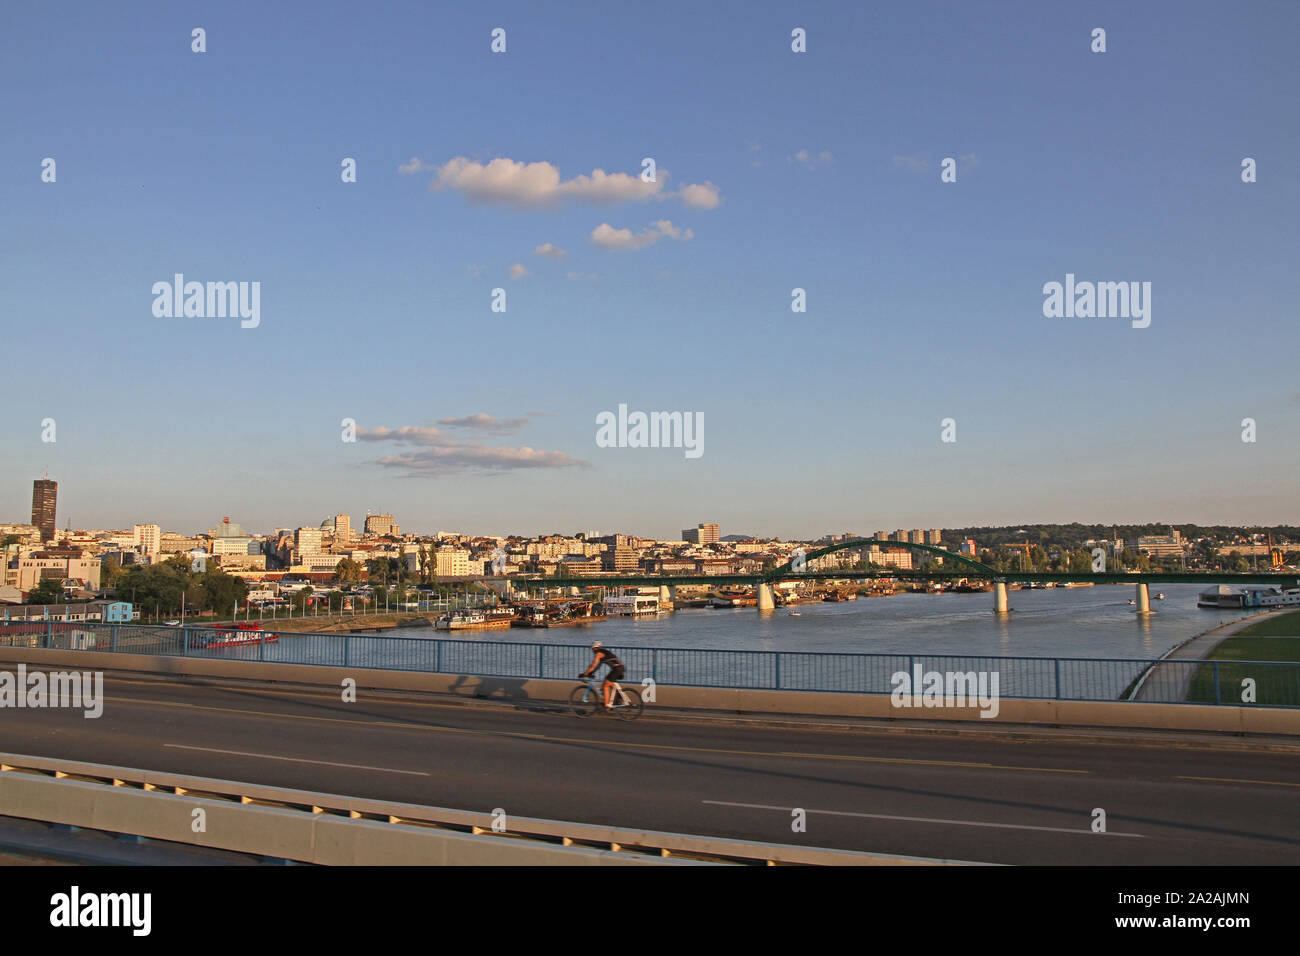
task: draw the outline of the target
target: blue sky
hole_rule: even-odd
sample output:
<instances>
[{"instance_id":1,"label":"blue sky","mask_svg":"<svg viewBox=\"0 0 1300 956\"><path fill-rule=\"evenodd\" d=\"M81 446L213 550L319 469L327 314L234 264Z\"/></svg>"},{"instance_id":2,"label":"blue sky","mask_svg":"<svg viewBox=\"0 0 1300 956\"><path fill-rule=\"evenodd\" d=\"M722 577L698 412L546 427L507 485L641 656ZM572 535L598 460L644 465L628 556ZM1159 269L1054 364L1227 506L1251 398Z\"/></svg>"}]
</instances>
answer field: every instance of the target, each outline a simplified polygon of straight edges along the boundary
<instances>
[{"instance_id":1,"label":"blue sky","mask_svg":"<svg viewBox=\"0 0 1300 956\"><path fill-rule=\"evenodd\" d=\"M1054 4L493 4L477 5L137 4L125 12L93 3L7 9L0 32L3 333L6 378L0 520L27 520L32 480L46 468L60 483L59 524L207 529L224 514L255 530L315 523L336 512L392 511L405 529L495 533L590 529L666 536L705 520L732 531L807 537L833 531L1051 521L1300 522L1294 490L1300 455L1296 328L1300 5L1192 2L1059 8ZM1044 318L1042 286L1069 273L1081 280L1152 282L1152 322ZM261 325L226 319L154 317L152 287L181 271L188 280L261 282ZM596 447L596 415L619 407L704 413L705 451ZM658 240L635 249L602 247L600 230ZM653 156L662 180L648 197L635 177ZM939 162L958 157L957 183L940 183ZM342 419L356 419L364 440L341 442ZM1240 161L1257 159L1258 183L1241 183ZM1107 53L1089 51L1092 28L1107 29ZM807 53L790 51L792 28L807 29ZM342 158L357 160L357 183L340 182ZM808 312L791 313L792 288L806 289ZM939 441L943 418L957 419L957 442ZM621 173L599 197L582 182ZM506 29L507 52L490 52L492 28ZM376 440L376 429L405 429L410 441ZM191 52L192 28L206 29L207 52ZM1258 441L1240 441L1244 417L1257 420ZM506 312L489 310L494 287L507 290ZM57 182L41 182L43 158L56 159ZM57 442L41 442L44 418L56 420ZM549 242L565 259L534 254Z\"/></svg>"}]
</instances>

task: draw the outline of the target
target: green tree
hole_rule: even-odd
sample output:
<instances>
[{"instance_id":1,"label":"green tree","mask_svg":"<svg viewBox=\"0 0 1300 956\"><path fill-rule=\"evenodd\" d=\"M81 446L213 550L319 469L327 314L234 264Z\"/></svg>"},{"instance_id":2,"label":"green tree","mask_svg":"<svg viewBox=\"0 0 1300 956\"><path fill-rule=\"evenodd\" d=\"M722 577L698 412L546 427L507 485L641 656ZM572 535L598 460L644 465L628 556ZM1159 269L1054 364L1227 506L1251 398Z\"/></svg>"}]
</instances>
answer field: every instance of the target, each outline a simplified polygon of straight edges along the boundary
<instances>
[{"instance_id":1,"label":"green tree","mask_svg":"<svg viewBox=\"0 0 1300 956\"><path fill-rule=\"evenodd\" d=\"M124 573L120 564L116 558L107 558L102 562L101 569L101 587L106 590L112 590L116 588L118 582Z\"/></svg>"},{"instance_id":2,"label":"green tree","mask_svg":"<svg viewBox=\"0 0 1300 956\"><path fill-rule=\"evenodd\" d=\"M363 568L359 563L350 558L343 558L336 566L334 576L336 583L355 584L360 582L363 576Z\"/></svg>"},{"instance_id":3,"label":"green tree","mask_svg":"<svg viewBox=\"0 0 1300 956\"><path fill-rule=\"evenodd\" d=\"M219 617L223 617L228 613L233 613L236 602L242 602L247 598L248 588L245 582L240 578L229 575L217 566L209 566L202 576L201 584L202 590L202 608L213 612Z\"/></svg>"},{"instance_id":4,"label":"green tree","mask_svg":"<svg viewBox=\"0 0 1300 956\"><path fill-rule=\"evenodd\" d=\"M52 578L43 578L28 592L28 603L32 605L44 605L61 604L65 602L65 592L61 582Z\"/></svg>"}]
</instances>

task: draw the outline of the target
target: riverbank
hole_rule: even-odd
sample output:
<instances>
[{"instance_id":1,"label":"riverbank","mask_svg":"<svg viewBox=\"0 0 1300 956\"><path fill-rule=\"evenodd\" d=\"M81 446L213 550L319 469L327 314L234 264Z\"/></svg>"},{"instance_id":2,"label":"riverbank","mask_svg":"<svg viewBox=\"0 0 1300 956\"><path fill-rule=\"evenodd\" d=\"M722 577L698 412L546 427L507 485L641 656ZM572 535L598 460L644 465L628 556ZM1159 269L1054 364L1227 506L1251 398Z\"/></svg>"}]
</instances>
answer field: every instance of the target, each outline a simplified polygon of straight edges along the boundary
<instances>
[{"instance_id":1,"label":"riverbank","mask_svg":"<svg viewBox=\"0 0 1300 956\"><path fill-rule=\"evenodd\" d=\"M328 615L272 619L268 618L254 622L239 621L238 623L259 623L264 630L280 633L356 633L407 627L430 627L441 611L431 612L426 611L363 615ZM232 627L234 622L227 621L219 622L205 621L201 622L187 622L187 626L206 627Z\"/></svg>"}]
</instances>

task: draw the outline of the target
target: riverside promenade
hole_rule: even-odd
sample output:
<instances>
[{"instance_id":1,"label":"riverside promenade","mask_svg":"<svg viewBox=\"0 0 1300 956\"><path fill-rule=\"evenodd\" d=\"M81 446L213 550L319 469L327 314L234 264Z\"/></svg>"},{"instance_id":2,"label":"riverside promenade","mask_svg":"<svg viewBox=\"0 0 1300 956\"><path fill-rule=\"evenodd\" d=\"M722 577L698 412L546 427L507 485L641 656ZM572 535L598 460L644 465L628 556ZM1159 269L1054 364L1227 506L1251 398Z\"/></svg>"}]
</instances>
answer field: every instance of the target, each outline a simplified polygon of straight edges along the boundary
<instances>
[{"instance_id":1,"label":"riverside promenade","mask_svg":"<svg viewBox=\"0 0 1300 956\"><path fill-rule=\"evenodd\" d=\"M1152 666L1131 698L1136 701L1164 701L1169 699L1171 691L1181 699L1186 701L1197 671L1194 667L1183 666L1190 662L1205 660L1223 641L1274 613L1266 610L1251 616L1222 624L1194 636L1170 649L1161 659L1162 663Z\"/></svg>"}]
</instances>

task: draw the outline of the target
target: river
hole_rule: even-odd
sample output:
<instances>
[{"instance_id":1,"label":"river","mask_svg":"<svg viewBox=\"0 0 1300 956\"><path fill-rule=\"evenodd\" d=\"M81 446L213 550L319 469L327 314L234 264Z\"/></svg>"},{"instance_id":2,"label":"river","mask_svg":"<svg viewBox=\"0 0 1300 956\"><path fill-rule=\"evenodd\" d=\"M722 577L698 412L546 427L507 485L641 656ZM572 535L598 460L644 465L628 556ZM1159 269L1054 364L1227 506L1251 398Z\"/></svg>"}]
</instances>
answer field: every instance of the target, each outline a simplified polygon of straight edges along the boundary
<instances>
[{"instance_id":1,"label":"river","mask_svg":"<svg viewBox=\"0 0 1300 956\"><path fill-rule=\"evenodd\" d=\"M1000 617L992 612L992 593L903 594L838 603L813 603L776 611L761 613L754 609L683 609L644 619L616 618L586 627L478 632L436 632L431 628L402 628L396 635L569 644L599 639L612 647L660 647L824 652L957 654L1037 657L1154 658L1193 635L1249 613L1241 610L1206 610L1195 607L1199 585L1162 585L1166 600L1156 600L1157 588L1151 588L1151 616L1139 616L1128 602L1135 596L1132 584L1013 591L1009 594L1011 613Z\"/></svg>"}]
</instances>

